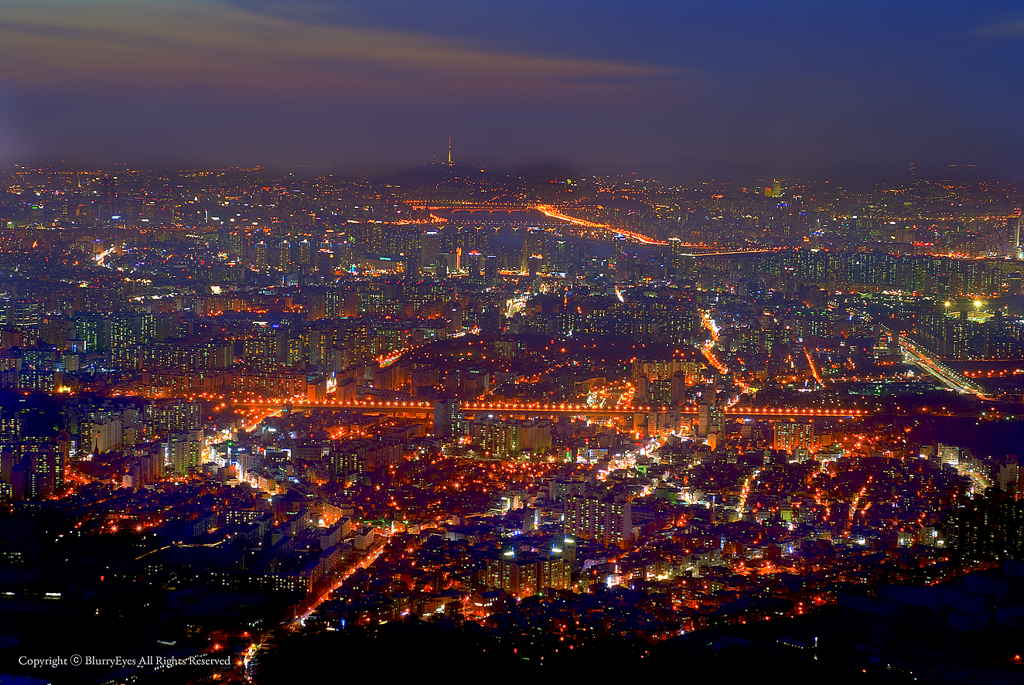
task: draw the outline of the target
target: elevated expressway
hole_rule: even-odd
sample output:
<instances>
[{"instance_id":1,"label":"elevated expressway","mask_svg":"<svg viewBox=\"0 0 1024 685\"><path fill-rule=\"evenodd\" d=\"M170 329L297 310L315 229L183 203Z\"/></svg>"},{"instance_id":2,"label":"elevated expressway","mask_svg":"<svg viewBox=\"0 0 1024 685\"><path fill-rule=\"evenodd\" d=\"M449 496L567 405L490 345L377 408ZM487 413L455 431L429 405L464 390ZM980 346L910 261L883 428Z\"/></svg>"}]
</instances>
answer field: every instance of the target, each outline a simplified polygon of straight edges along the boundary
<instances>
[{"instance_id":1,"label":"elevated expressway","mask_svg":"<svg viewBox=\"0 0 1024 685\"><path fill-rule=\"evenodd\" d=\"M944 363L926 348L916 343L907 336L899 335L898 341L905 360L918 366L950 388L962 394L973 394L985 400L984 391L978 384L970 380Z\"/></svg>"},{"instance_id":2,"label":"elevated expressway","mask_svg":"<svg viewBox=\"0 0 1024 685\"><path fill-rule=\"evenodd\" d=\"M505 416L525 415L534 416L559 415L583 416L593 419L623 418L640 414L666 414L677 412L681 415L698 415L698 407L638 406L625 406L603 407L578 403L467 401L459 401L459 411L471 414L483 413ZM366 413L420 416L432 416L434 403L423 401L348 400L313 400L295 398L291 399L242 400L233 402L235 407L259 410L282 410L331 409ZM869 414L869 410L854 408L817 409L790 407L744 407L731 406L724 409L726 417L743 418L861 418Z\"/></svg>"}]
</instances>

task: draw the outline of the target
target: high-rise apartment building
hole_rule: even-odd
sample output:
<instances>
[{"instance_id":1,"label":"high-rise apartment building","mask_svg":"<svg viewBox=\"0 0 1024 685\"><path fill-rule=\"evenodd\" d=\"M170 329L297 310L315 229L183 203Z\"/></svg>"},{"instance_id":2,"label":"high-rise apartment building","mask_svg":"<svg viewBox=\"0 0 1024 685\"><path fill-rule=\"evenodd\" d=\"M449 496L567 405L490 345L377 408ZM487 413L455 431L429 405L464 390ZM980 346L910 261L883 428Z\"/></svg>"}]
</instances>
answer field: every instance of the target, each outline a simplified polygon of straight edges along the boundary
<instances>
[{"instance_id":1,"label":"high-rise apartment building","mask_svg":"<svg viewBox=\"0 0 1024 685\"><path fill-rule=\"evenodd\" d=\"M588 491L566 494L564 532L568 536L597 541L609 546L622 546L630 541L632 534L632 504L621 495Z\"/></svg>"},{"instance_id":2,"label":"high-rise apartment building","mask_svg":"<svg viewBox=\"0 0 1024 685\"><path fill-rule=\"evenodd\" d=\"M811 451L816 450L814 427L812 423L778 423L775 427L774 449L792 454L796 449L805 449Z\"/></svg>"}]
</instances>

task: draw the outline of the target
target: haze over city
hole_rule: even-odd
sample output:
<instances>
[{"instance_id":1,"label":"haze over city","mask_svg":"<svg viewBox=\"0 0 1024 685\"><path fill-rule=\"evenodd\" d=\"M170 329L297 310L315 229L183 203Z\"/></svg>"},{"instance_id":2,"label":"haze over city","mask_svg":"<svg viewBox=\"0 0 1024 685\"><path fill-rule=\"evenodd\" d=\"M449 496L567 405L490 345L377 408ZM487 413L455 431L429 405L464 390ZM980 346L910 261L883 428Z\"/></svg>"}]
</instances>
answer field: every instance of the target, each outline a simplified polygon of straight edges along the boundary
<instances>
[{"instance_id":1,"label":"haze over city","mask_svg":"<svg viewBox=\"0 0 1024 685\"><path fill-rule=\"evenodd\" d=\"M0 684L271 685L373 677L389 682L499 678L530 682L751 682L1017 685L1024 671L1024 14L1020 2L434 2L0 0Z\"/></svg>"},{"instance_id":2,"label":"haze over city","mask_svg":"<svg viewBox=\"0 0 1024 685\"><path fill-rule=\"evenodd\" d=\"M1018 2L448 2L85 1L7 0L0 9L0 161L7 163L33 159L224 165L324 165L348 168L412 166L440 156L449 135L455 135L457 159L488 166L533 163L557 156L599 170L667 163L683 156L789 169L823 168L844 159L883 165L934 163L983 165L997 175L1024 176L1024 89L1021 70L1022 12Z\"/></svg>"}]
</instances>

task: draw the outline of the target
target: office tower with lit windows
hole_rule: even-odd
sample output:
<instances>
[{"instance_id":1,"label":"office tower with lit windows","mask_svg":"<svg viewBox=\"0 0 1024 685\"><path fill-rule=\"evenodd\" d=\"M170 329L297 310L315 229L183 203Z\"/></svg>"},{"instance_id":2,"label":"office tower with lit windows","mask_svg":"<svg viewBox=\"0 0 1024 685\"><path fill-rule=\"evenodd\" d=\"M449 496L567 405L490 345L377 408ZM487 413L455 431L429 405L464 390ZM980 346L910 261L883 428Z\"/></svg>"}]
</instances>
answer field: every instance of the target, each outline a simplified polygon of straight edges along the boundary
<instances>
[{"instance_id":1,"label":"office tower with lit windows","mask_svg":"<svg viewBox=\"0 0 1024 685\"><path fill-rule=\"evenodd\" d=\"M113 217L119 215L119 210L117 184L117 177L106 173L100 181L100 194L98 207L99 217L100 221L108 221Z\"/></svg>"},{"instance_id":2,"label":"office tower with lit windows","mask_svg":"<svg viewBox=\"0 0 1024 685\"><path fill-rule=\"evenodd\" d=\"M426 231L421 237L421 244L419 265L422 270L436 265L441 249L441 235L436 231Z\"/></svg>"},{"instance_id":3,"label":"office tower with lit windows","mask_svg":"<svg viewBox=\"0 0 1024 685\"><path fill-rule=\"evenodd\" d=\"M433 409L433 434L439 438L450 438L461 434L462 424L459 401L454 399L447 399L434 403Z\"/></svg>"},{"instance_id":4,"label":"office tower with lit windows","mask_svg":"<svg viewBox=\"0 0 1024 685\"><path fill-rule=\"evenodd\" d=\"M723 429L725 421L724 411L719 407L713 404L703 404L699 406L698 415L698 422L697 437L705 438L712 433L718 433Z\"/></svg>"}]
</instances>

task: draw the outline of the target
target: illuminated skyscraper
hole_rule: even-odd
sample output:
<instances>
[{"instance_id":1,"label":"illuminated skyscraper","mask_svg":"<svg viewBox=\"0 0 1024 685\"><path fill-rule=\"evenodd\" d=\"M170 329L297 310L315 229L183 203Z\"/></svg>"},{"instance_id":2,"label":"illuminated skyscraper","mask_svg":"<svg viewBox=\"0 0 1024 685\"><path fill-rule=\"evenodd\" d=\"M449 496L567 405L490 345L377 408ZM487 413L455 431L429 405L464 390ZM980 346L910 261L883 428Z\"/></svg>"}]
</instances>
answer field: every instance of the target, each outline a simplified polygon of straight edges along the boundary
<instances>
[{"instance_id":1,"label":"illuminated skyscraper","mask_svg":"<svg viewBox=\"0 0 1024 685\"><path fill-rule=\"evenodd\" d=\"M117 186L117 177L106 174L101 180L99 208L99 220L106 221L119 214Z\"/></svg>"},{"instance_id":2,"label":"illuminated skyscraper","mask_svg":"<svg viewBox=\"0 0 1024 685\"><path fill-rule=\"evenodd\" d=\"M1024 260L1024 244L1022 244L1021 232L1022 224L1022 216L1018 215L1016 219L1016 226L1014 231L1013 248L1013 258L1019 260Z\"/></svg>"},{"instance_id":3,"label":"illuminated skyscraper","mask_svg":"<svg viewBox=\"0 0 1024 685\"><path fill-rule=\"evenodd\" d=\"M431 267L436 265L440 251L440 234L436 231L427 231L421 238L420 269Z\"/></svg>"},{"instance_id":4,"label":"illuminated skyscraper","mask_svg":"<svg viewBox=\"0 0 1024 685\"><path fill-rule=\"evenodd\" d=\"M703 404L699 406L698 415L698 427L697 436L703 438L707 437L710 433L718 433L723 429L725 417L722 409L714 405Z\"/></svg>"},{"instance_id":5,"label":"illuminated skyscraper","mask_svg":"<svg viewBox=\"0 0 1024 685\"><path fill-rule=\"evenodd\" d=\"M433 431L435 436L441 438L448 438L455 437L460 431L462 418L459 408L459 401L452 399L450 400L445 400L435 403L433 409L434 427Z\"/></svg>"},{"instance_id":6,"label":"illuminated skyscraper","mask_svg":"<svg viewBox=\"0 0 1024 685\"><path fill-rule=\"evenodd\" d=\"M497 282L498 274L498 257L495 255L488 255L484 261L483 271L485 280L488 285L493 285Z\"/></svg>"}]
</instances>

